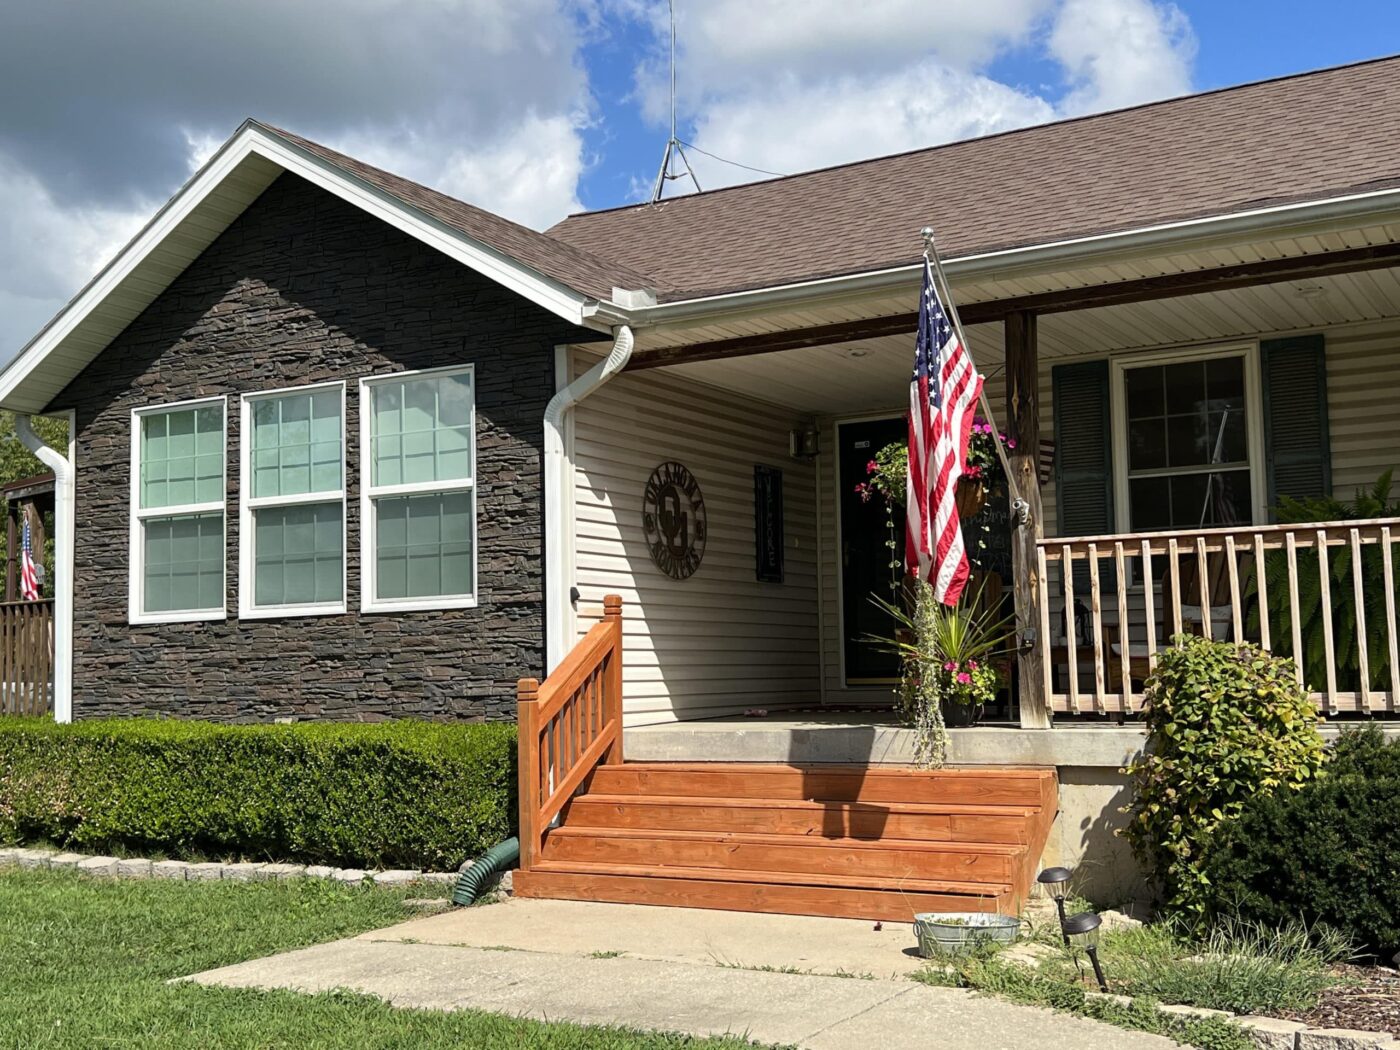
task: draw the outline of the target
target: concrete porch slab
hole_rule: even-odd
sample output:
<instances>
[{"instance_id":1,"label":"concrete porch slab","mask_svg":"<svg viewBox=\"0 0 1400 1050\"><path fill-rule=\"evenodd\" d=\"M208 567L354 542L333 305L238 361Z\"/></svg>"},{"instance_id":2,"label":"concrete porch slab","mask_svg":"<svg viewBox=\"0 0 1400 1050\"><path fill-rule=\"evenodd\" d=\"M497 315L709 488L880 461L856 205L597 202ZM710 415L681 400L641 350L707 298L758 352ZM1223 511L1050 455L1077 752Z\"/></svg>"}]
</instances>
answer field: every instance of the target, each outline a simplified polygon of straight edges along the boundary
<instances>
[{"instance_id":1,"label":"concrete porch slab","mask_svg":"<svg viewBox=\"0 0 1400 1050\"><path fill-rule=\"evenodd\" d=\"M796 763L846 763L906 765L914 763L914 731L897 723L892 713L829 713L775 714L765 717L731 717L627 728L624 735L624 752L630 761L654 761ZM949 762L954 765L1026 765L1119 768L1141 752L1146 736L1142 725L1061 725L1049 730L1025 730L1013 727L987 726L949 730Z\"/></svg>"}]
</instances>

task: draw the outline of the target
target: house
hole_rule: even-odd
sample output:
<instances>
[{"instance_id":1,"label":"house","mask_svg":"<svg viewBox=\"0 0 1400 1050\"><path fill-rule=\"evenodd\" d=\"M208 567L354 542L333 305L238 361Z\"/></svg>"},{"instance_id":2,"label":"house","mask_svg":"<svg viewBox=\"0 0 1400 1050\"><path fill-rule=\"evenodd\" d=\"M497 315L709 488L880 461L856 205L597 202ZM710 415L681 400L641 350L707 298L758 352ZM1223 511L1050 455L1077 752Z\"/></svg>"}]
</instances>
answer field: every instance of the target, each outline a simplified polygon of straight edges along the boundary
<instances>
[{"instance_id":1,"label":"house","mask_svg":"<svg viewBox=\"0 0 1400 1050\"><path fill-rule=\"evenodd\" d=\"M1114 864L1120 765L1142 745L1132 717L1156 652L1182 629L1325 655L1307 683L1329 714L1393 714L1400 706L1393 553L1400 518L1276 524L1280 498L1349 497L1400 461L1400 59L1385 58L661 202L577 215L540 234L277 129L250 120L0 376L0 400L33 448L26 414L70 414L70 448L38 450L58 477L58 543L73 571L57 581L56 713L61 717L146 713L221 719L514 716L522 682L522 834L527 893L892 916L953 901L1007 907L1026 891L1041 855ZM1020 631L1004 726L953 731L954 772L892 771L908 742L875 708L890 704L892 666L863 640L885 563L883 518L852 496L871 451L901 435L921 266L919 228L931 222L1030 512L997 553ZM1376 565L1376 574L1333 575L1340 556ZM1054 470L1042 485L1039 454L1053 440Z\"/></svg>"}]
</instances>

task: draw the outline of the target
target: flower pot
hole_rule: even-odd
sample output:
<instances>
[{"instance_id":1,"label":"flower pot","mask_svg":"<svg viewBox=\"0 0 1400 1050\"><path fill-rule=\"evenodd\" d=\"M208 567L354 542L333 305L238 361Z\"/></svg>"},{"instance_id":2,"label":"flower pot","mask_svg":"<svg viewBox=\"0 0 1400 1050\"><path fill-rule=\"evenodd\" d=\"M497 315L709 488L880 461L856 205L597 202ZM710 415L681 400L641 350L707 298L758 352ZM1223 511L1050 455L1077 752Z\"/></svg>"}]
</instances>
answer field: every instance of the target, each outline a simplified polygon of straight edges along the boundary
<instances>
[{"instance_id":1,"label":"flower pot","mask_svg":"<svg viewBox=\"0 0 1400 1050\"><path fill-rule=\"evenodd\" d=\"M996 914L967 912L963 913L916 913L914 927L920 955L925 958L958 955L981 944L990 942L1009 943L1015 939L1020 923L1016 917Z\"/></svg>"},{"instance_id":2,"label":"flower pot","mask_svg":"<svg viewBox=\"0 0 1400 1050\"><path fill-rule=\"evenodd\" d=\"M955 501L960 520L966 521L976 516L985 506L989 498L989 491L982 479L962 477L958 480L955 491Z\"/></svg>"},{"instance_id":3,"label":"flower pot","mask_svg":"<svg viewBox=\"0 0 1400 1050\"><path fill-rule=\"evenodd\" d=\"M964 728L974 726L980 722L985 709L983 704L977 704L945 703L943 709L945 725L949 728Z\"/></svg>"}]
</instances>

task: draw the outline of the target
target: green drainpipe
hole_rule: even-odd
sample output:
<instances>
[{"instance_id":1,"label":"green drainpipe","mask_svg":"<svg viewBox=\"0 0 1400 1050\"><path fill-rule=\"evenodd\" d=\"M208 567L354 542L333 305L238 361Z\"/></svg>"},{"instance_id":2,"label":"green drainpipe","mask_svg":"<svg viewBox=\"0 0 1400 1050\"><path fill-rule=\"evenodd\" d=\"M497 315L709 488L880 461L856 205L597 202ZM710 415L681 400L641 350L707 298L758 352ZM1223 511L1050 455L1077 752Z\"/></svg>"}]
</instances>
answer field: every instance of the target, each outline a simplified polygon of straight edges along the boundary
<instances>
[{"instance_id":1,"label":"green drainpipe","mask_svg":"<svg viewBox=\"0 0 1400 1050\"><path fill-rule=\"evenodd\" d=\"M520 853L518 837L511 837L487 850L471 867L461 873L452 896L452 902L457 905L468 906L474 904L483 889L496 874L509 870L518 861Z\"/></svg>"}]
</instances>

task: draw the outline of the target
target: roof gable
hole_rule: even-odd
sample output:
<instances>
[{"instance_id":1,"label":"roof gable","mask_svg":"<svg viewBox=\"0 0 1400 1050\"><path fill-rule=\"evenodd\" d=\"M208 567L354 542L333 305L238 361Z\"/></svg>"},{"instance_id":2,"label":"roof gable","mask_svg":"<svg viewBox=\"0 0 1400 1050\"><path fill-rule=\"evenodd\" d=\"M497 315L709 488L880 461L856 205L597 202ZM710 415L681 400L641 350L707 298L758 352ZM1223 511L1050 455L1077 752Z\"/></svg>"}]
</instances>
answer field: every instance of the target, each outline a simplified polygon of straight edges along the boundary
<instances>
[{"instance_id":1,"label":"roof gable","mask_svg":"<svg viewBox=\"0 0 1400 1050\"><path fill-rule=\"evenodd\" d=\"M590 318L590 309L610 296L614 286L642 287L642 277L592 254L275 128L250 120L200 169L126 246L21 350L0 375L0 407L24 413L39 412L229 226L283 171L290 171L353 204L572 323L597 326Z\"/></svg>"}]
</instances>

